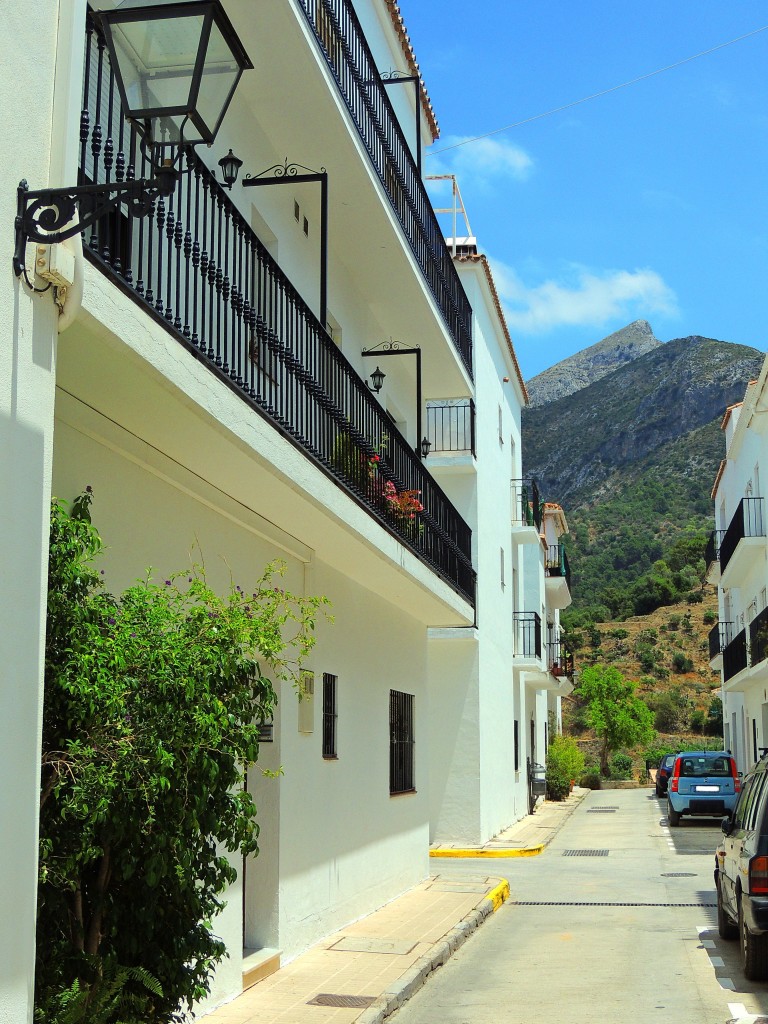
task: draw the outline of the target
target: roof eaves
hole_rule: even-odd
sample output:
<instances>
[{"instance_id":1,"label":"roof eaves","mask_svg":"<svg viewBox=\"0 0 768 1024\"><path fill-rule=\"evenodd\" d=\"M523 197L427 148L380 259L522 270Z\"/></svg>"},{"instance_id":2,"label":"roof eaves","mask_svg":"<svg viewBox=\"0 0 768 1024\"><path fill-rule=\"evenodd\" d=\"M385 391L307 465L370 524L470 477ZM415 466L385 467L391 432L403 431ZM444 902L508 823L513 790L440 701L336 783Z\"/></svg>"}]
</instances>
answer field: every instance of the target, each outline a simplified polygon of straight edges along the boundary
<instances>
[{"instance_id":1,"label":"roof eaves","mask_svg":"<svg viewBox=\"0 0 768 1024\"><path fill-rule=\"evenodd\" d=\"M417 62L412 45L403 20L397 0L383 0L389 12L394 28L400 42L407 65L411 74L417 77L419 83L422 109L430 128L433 142L439 138L440 132L435 113Z\"/></svg>"},{"instance_id":2,"label":"roof eaves","mask_svg":"<svg viewBox=\"0 0 768 1024\"><path fill-rule=\"evenodd\" d=\"M482 254L455 255L454 260L459 263L479 263L483 266L488 284L513 364L526 406L529 401L529 395L521 373L519 365L512 341L487 257Z\"/></svg>"}]
</instances>

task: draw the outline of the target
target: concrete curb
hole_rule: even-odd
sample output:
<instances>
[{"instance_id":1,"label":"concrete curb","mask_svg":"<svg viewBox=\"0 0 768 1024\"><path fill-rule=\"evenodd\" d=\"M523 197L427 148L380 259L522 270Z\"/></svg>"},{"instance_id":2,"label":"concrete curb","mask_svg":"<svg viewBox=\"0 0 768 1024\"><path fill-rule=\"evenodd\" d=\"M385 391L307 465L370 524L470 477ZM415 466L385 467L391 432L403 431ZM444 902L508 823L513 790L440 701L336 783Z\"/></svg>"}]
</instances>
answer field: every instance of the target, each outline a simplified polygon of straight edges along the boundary
<instances>
[{"instance_id":1,"label":"concrete curb","mask_svg":"<svg viewBox=\"0 0 768 1024\"><path fill-rule=\"evenodd\" d=\"M536 856L542 852L546 844L542 843L532 846L516 848L482 849L470 849L436 848L430 849L428 856L438 858L507 858Z\"/></svg>"},{"instance_id":2,"label":"concrete curb","mask_svg":"<svg viewBox=\"0 0 768 1024\"><path fill-rule=\"evenodd\" d=\"M367 1008L355 1020L355 1024L379 1024L408 1000L424 985L431 973L446 963L453 954L494 911L498 909L509 896L510 891L508 881L502 878L498 885L487 894L472 911L468 914L406 972L394 982Z\"/></svg>"}]
</instances>

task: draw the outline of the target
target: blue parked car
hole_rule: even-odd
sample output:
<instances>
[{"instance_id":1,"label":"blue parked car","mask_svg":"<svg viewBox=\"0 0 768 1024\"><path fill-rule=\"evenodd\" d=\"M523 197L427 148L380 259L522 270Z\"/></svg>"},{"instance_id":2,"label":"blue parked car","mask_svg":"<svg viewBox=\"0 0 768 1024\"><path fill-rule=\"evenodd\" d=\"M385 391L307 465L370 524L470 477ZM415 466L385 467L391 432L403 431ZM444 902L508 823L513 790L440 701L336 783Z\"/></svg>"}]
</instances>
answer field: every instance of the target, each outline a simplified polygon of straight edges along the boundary
<instances>
[{"instance_id":1,"label":"blue parked car","mask_svg":"<svg viewBox=\"0 0 768 1024\"><path fill-rule=\"evenodd\" d=\"M741 786L735 762L728 751L692 751L678 754L669 780L667 793L669 826L675 827L679 825L682 815L721 817L732 812L736 804Z\"/></svg>"}]
</instances>

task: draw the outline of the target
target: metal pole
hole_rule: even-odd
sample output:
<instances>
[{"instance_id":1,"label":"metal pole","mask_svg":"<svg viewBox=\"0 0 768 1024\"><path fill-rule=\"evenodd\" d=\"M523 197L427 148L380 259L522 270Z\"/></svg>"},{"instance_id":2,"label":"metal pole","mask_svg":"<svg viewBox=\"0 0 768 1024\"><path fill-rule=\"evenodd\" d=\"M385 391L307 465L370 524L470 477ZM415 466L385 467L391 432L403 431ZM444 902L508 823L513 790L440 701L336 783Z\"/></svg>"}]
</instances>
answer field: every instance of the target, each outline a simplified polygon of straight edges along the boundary
<instances>
[{"instance_id":1,"label":"metal pole","mask_svg":"<svg viewBox=\"0 0 768 1024\"><path fill-rule=\"evenodd\" d=\"M327 330L327 275L328 253L328 177L327 173L321 173L320 177L321 189L321 259L320 282L320 318L323 328Z\"/></svg>"}]
</instances>

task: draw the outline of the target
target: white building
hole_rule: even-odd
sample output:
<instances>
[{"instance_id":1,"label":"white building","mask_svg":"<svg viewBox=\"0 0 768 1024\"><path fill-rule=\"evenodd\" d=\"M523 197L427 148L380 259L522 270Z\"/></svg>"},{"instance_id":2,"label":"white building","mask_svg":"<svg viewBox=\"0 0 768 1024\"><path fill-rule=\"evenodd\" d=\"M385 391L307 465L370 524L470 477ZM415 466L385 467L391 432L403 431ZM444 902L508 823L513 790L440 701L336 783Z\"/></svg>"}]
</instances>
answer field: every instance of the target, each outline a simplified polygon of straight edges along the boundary
<instances>
[{"instance_id":1,"label":"white building","mask_svg":"<svg viewBox=\"0 0 768 1024\"><path fill-rule=\"evenodd\" d=\"M768 363L767 359L757 381L749 382L743 402L728 408L721 423L725 438L726 456L721 465L712 492L715 508L715 529L710 540L708 559L708 580L718 584L719 621L710 634L711 667L721 670L725 748L732 750L741 771L746 771L768 747L768 574L765 506L761 480L768 479Z\"/></svg>"},{"instance_id":2,"label":"white building","mask_svg":"<svg viewBox=\"0 0 768 1024\"><path fill-rule=\"evenodd\" d=\"M217 924L231 957L219 967L210 1006L236 994L269 956L287 960L329 932L390 900L427 875L429 837L486 838L526 813L525 757L543 760L549 720L567 686L557 640L557 610L568 603L565 566L557 544L567 526L557 507L542 507L532 488L521 490L519 411L525 393L486 262L480 257L453 262L421 182L418 138L430 141L437 127L394 0L309 0L253 5L243 0L223 4L256 69L244 74L213 147L191 154L173 196L157 201L147 219L120 208L54 251L69 291L33 290L9 272L0 286L0 466L3 468L2 588L0 591L0 663L3 665L2 743L15 777L4 787L0 1024L31 1021L42 665L50 495L72 500L88 484L94 491L93 517L108 547L103 562L109 589L117 593L152 566L160 578L203 556L210 582L226 588L232 569L245 586L275 556L288 563L286 587L331 600L335 625L320 623L312 658L314 701L281 692L273 742L262 747L261 767L285 770L279 781L251 772L261 823L260 856L246 863ZM29 5L11 0L0 45L6 158L0 192L0 228L10 264L18 182L27 178L31 188L101 182L143 174L135 130L122 118L110 64L84 0ZM435 409L476 409L476 447L460 453L438 448ZM212 173L230 148L245 172L275 179L263 188L240 181L228 193ZM402 517L382 498L382 486L419 491L425 512ZM328 185L327 293L323 289L321 181ZM51 258L28 244L24 256L29 282L44 290L47 281L35 275L36 258ZM286 166L322 173L308 181L286 181ZM377 364L386 375L376 394L367 382ZM402 67L405 81L381 80L388 67ZM433 453L422 459L423 434L432 439Z\"/></svg>"}]
</instances>

